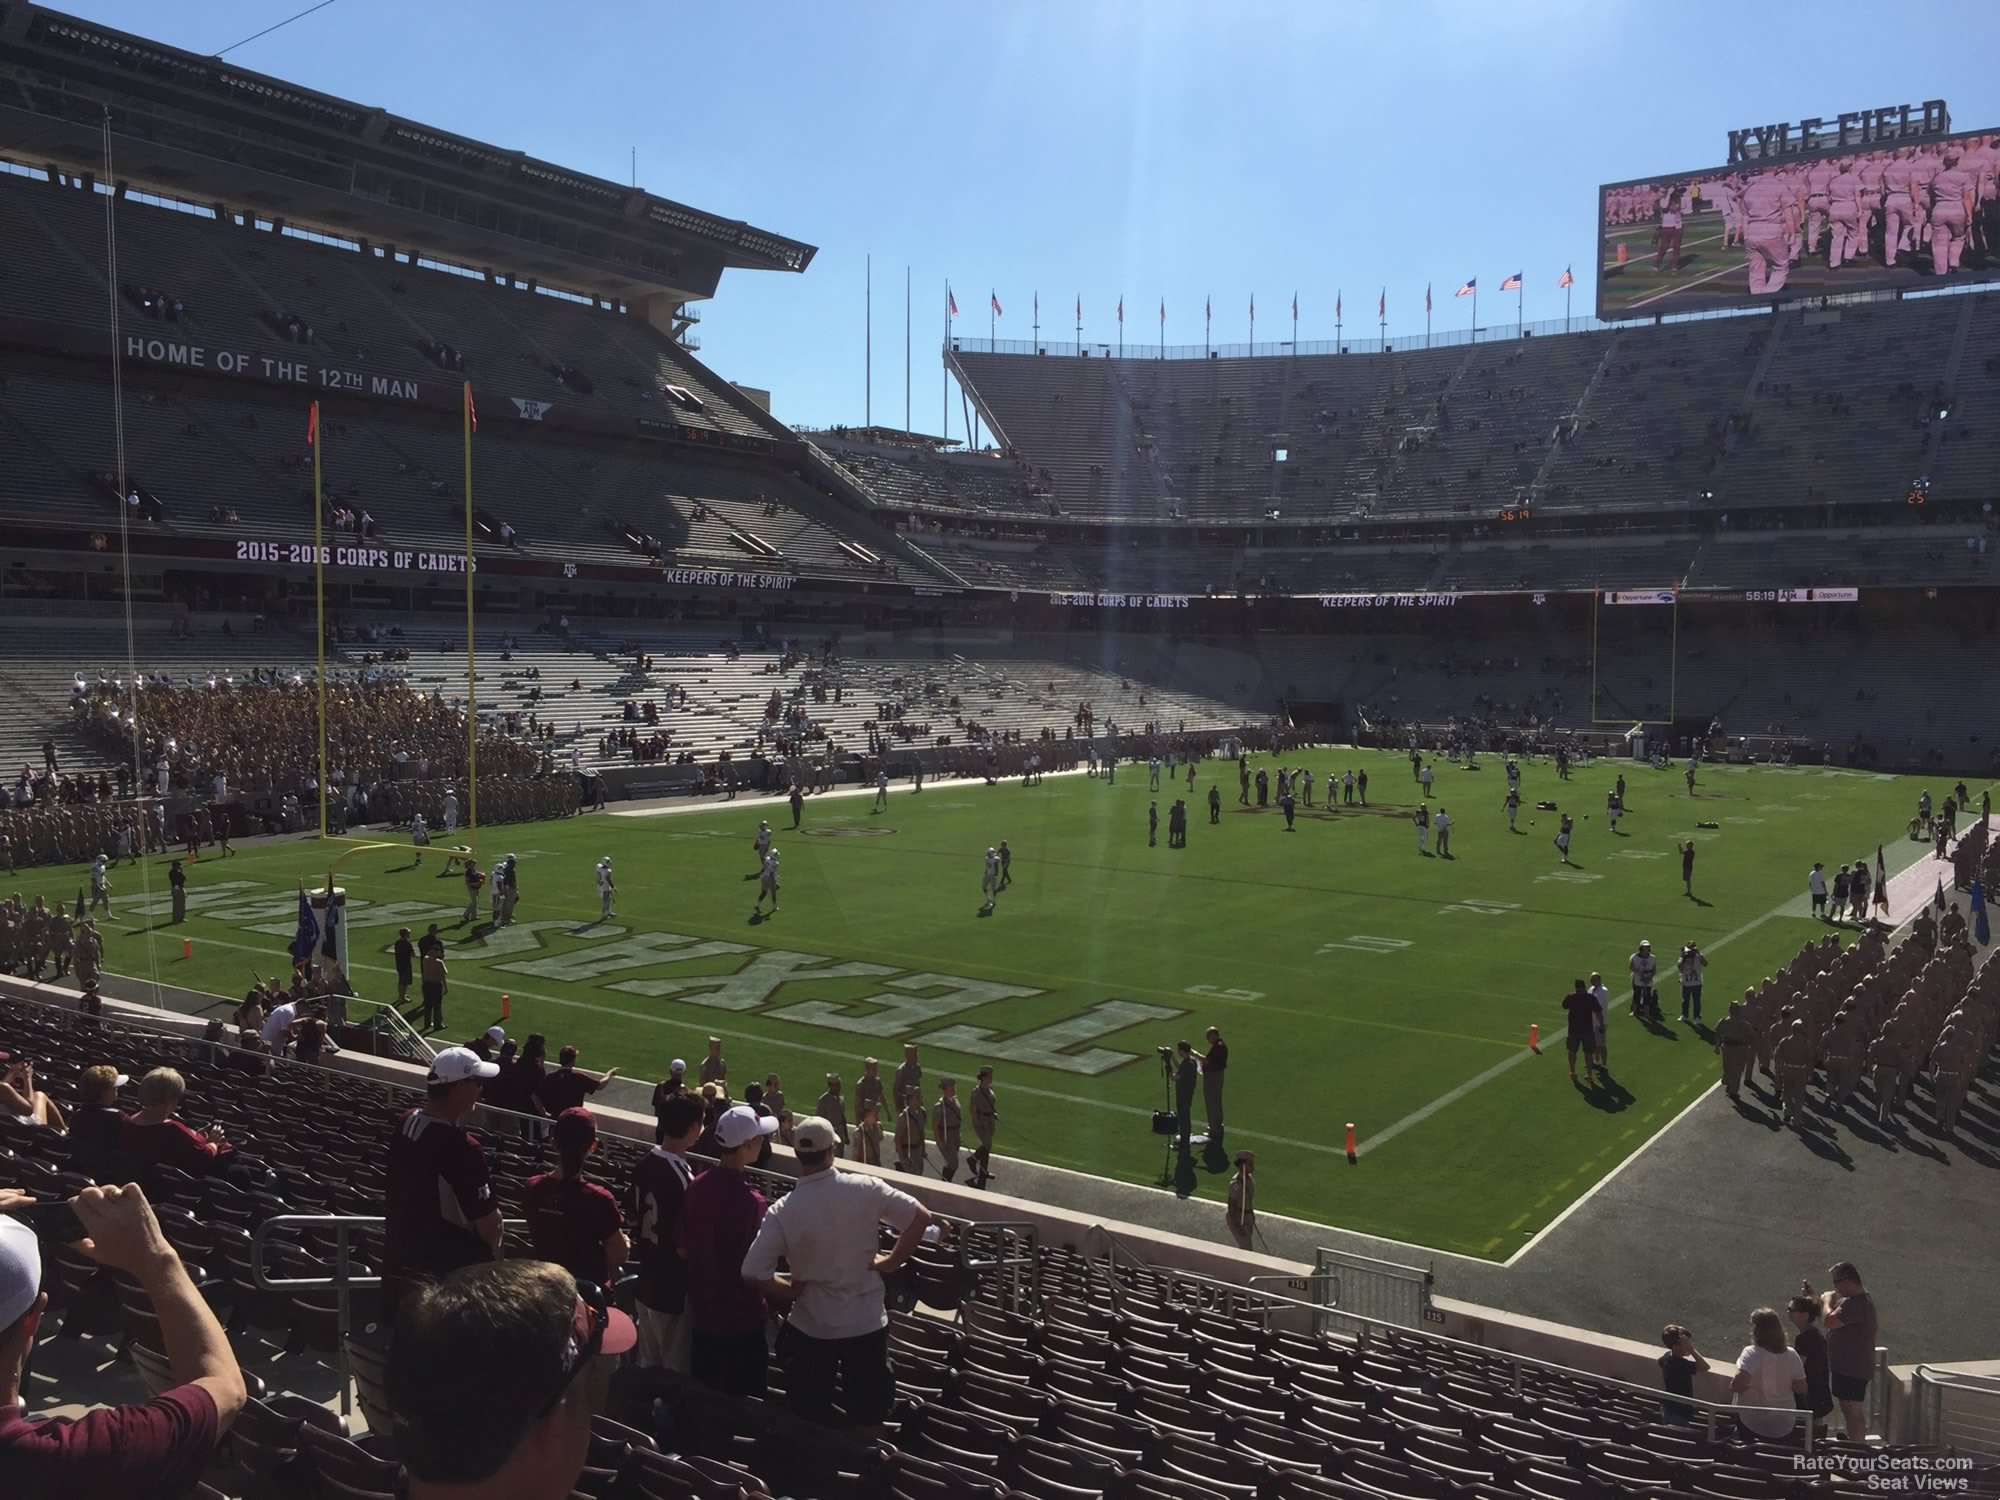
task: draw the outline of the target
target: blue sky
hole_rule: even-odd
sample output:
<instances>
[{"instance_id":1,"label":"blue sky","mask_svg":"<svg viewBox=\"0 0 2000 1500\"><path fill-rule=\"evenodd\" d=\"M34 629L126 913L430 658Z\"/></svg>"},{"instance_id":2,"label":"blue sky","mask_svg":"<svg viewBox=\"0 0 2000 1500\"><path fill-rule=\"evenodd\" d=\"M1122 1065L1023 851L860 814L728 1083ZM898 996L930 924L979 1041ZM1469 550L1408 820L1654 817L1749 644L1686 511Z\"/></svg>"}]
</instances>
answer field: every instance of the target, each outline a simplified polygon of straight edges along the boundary
<instances>
[{"instance_id":1,"label":"blue sky","mask_svg":"<svg viewBox=\"0 0 2000 1500\"><path fill-rule=\"evenodd\" d=\"M1574 263L1576 311L1592 308L1595 186L1601 182L1721 162L1727 128L1944 97L1958 129L1998 124L1990 0L1790 4L1419 3L1195 4L1180 0L680 4L659 0L341 0L231 55L239 64L623 182L637 146L639 183L655 192L818 245L804 277L732 272L703 314L703 357L726 377L772 389L777 416L800 426L863 420L863 258L875 271L874 419L900 426L904 408L902 269L914 276L913 424L935 431L941 419L944 282L957 290L962 335L985 337L989 288L1002 300L999 336L1026 339L1039 289L1045 339L1070 338L1080 294L1087 340L1114 340L1121 292L1132 344L1155 340L1164 295L1169 343L1201 341L1203 296L1214 296L1216 342L1242 342L1254 291L1260 341L1290 338L1289 299L1299 293L1301 339L1331 339L1337 291L1352 335L1372 335L1375 297L1386 286L1391 335L1422 332L1424 286L1433 286L1440 330L1470 321L1453 288L1475 275L1484 290L1522 269L1528 321L1563 316L1558 274ZM201 52L223 48L302 7L306 0L68 0L76 13ZM1513 319L1513 296L1482 295L1481 324Z\"/></svg>"}]
</instances>

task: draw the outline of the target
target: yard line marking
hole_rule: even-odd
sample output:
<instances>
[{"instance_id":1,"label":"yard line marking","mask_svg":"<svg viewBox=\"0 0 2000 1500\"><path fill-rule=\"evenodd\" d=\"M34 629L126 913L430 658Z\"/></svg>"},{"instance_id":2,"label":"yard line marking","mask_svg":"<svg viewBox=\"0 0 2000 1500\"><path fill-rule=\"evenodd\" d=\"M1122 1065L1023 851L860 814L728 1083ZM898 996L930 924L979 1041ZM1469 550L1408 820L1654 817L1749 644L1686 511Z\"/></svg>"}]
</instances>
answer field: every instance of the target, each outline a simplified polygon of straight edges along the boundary
<instances>
[{"instance_id":1,"label":"yard line marking","mask_svg":"<svg viewBox=\"0 0 2000 1500\"><path fill-rule=\"evenodd\" d=\"M1718 1079L1701 1091L1642 1145L1627 1156L1561 1212L1502 1263L1505 1268L1511 1268L1629 1167L1720 1086Z\"/></svg>"},{"instance_id":2,"label":"yard line marking","mask_svg":"<svg viewBox=\"0 0 2000 1500\"><path fill-rule=\"evenodd\" d=\"M592 1002L531 991L514 985L507 988L454 979L452 989L510 996L661 1026L686 1026L693 1024L678 1018L599 1005ZM775 1038L766 1033L740 1031L703 1023L708 1033L729 1039L798 1052L822 1058L846 1058L847 1052L837 1048ZM1090 1096L1082 1096L1020 1083L1008 1083L1009 1091L1105 1110L1138 1119L1150 1119L1152 1111ZM1243 1137L1337 1157L1345 1157L1344 1145L1309 1141L1230 1126L1229 1139ZM269 949L207 937L207 944L269 957ZM375 964L354 964L349 970L393 974L393 969ZM148 982L148 976L124 974L138 982ZM228 1005L228 997L216 996L217 1001Z\"/></svg>"},{"instance_id":3,"label":"yard line marking","mask_svg":"<svg viewBox=\"0 0 2000 1500\"><path fill-rule=\"evenodd\" d=\"M1365 1138L1361 1143L1371 1150L1379 1147L1505 1072L1532 1054L1523 1049L1468 1080L1376 1133Z\"/></svg>"},{"instance_id":4,"label":"yard line marking","mask_svg":"<svg viewBox=\"0 0 2000 1500\"><path fill-rule=\"evenodd\" d=\"M1378 1147L1425 1120L1536 1054L1524 1048L1390 1125L1383 1130L1367 1138L1366 1144L1372 1148ZM1793 903L1789 901L1741 925L1710 944L1707 951L1712 953L1755 930L1774 918L1786 914Z\"/></svg>"}]
</instances>

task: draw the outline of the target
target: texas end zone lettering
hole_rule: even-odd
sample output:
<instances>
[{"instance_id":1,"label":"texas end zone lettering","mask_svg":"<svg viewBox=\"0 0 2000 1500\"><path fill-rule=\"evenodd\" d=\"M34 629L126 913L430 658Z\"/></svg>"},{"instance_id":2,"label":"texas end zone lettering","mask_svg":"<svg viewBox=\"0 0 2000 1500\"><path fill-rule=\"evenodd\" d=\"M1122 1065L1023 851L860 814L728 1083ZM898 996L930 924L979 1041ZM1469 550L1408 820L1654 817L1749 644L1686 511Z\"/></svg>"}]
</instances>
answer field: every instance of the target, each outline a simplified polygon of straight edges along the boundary
<instances>
[{"instance_id":1,"label":"texas end zone lettering","mask_svg":"<svg viewBox=\"0 0 2000 1500\"><path fill-rule=\"evenodd\" d=\"M1728 165L1875 143L1949 134L1951 117L1945 100L1932 98L1915 107L1907 104L1839 113L1831 124L1822 116L1728 131Z\"/></svg>"},{"instance_id":2,"label":"texas end zone lettering","mask_svg":"<svg viewBox=\"0 0 2000 1500\"><path fill-rule=\"evenodd\" d=\"M301 385L414 402L422 399L417 381L367 371L315 364L309 361L227 349L211 350L206 346L136 334L125 338L125 357L139 361L264 380L272 383Z\"/></svg>"},{"instance_id":3,"label":"texas end zone lettering","mask_svg":"<svg viewBox=\"0 0 2000 1500\"><path fill-rule=\"evenodd\" d=\"M360 546L303 543L290 544L268 541L240 540L236 543L235 560L253 563L304 566L321 565L376 570L460 573L467 571L467 559L460 553L421 551Z\"/></svg>"},{"instance_id":4,"label":"texas end zone lettering","mask_svg":"<svg viewBox=\"0 0 2000 1500\"><path fill-rule=\"evenodd\" d=\"M1320 596L1321 606L1329 608L1355 608L1397 606L1402 607L1441 607L1456 606L1462 597L1454 593L1363 593L1359 594L1329 594Z\"/></svg>"},{"instance_id":5,"label":"texas end zone lettering","mask_svg":"<svg viewBox=\"0 0 2000 1500\"><path fill-rule=\"evenodd\" d=\"M1184 1012L1111 1000L1036 1031L1004 1037L987 1028L956 1025L937 1032L939 1023L991 1004L1043 996L1043 990L927 971L907 972L894 966L747 945L669 932L642 933L568 952L494 966L504 971L570 983L589 983L636 970L660 970L691 962L748 956L727 972L674 973L611 980L605 987L619 992L734 1013L758 1011L772 1019L884 1039L913 1037L942 1046L976 1039L979 1054L1085 1076L1097 1076L1136 1061L1135 1054L1086 1045L1143 1023L1165 1023ZM812 990L834 982L862 985L860 998L813 998ZM784 1008L766 1009L776 999Z\"/></svg>"}]
</instances>

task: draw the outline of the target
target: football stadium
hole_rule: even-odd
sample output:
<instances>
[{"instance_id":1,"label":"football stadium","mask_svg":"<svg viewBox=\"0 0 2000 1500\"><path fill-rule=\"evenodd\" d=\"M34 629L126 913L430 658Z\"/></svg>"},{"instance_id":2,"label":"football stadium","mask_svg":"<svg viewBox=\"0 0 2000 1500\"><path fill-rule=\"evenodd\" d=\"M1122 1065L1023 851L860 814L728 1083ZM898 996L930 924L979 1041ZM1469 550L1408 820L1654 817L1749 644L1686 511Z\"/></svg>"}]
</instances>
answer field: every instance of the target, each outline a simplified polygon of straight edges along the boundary
<instances>
[{"instance_id":1,"label":"football stadium","mask_svg":"<svg viewBox=\"0 0 2000 1500\"><path fill-rule=\"evenodd\" d=\"M812 216L761 227L623 182L464 135L411 99L360 102L38 5L0 2L0 1009L0 1494L916 1498L1578 1500L1625 1494L1784 1500L1892 1489L2000 1495L2000 1327L1977 1309L2000 1235L2000 968L1989 964L2000 714L1983 677L2000 603L2000 135L1955 122L1944 99L1728 132L1727 164L1597 188L1597 261L1543 280L1596 297L1590 314L1526 321L1520 276L1427 284L1422 335L1333 297L1335 338L1242 343L1146 341L1120 294L1110 343L1032 290L1032 339L999 338L1002 298L950 286L909 358L943 385L941 428L877 419L871 259L866 387L837 394L862 420L794 422L755 377L785 350L701 333L750 288L815 278ZM1432 334L1433 293L1471 297L1471 324Z\"/></svg>"}]
</instances>

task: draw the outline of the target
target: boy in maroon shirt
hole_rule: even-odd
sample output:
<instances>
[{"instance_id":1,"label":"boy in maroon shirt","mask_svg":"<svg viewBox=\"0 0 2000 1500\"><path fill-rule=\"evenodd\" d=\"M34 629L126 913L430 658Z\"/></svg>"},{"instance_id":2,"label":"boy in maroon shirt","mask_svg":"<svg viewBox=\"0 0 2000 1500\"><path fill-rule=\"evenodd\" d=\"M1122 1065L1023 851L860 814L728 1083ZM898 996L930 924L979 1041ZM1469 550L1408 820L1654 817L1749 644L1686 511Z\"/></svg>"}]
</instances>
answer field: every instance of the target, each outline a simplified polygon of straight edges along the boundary
<instances>
[{"instance_id":1,"label":"boy in maroon shirt","mask_svg":"<svg viewBox=\"0 0 2000 1500\"><path fill-rule=\"evenodd\" d=\"M768 1138L777 1132L779 1121L743 1104L724 1111L713 1128L720 1161L689 1184L677 1229L677 1243L686 1264L688 1321L691 1325L690 1374L709 1388L732 1395L763 1397L766 1391L768 1310L764 1296L742 1278L741 1264L763 1221L767 1204L744 1170L755 1163Z\"/></svg>"},{"instance_id":2,"label":"boy in maroon shirt","mask_svg":"<svg viewBox=\"0 0 2000 1500\"><path fill-rule=\"evenodd\" d=\"M635 1168L630 1194L629 1214L634 1225L634 1255L637 1278L638 1365L686 1371L691 1330L684 1317L688 1279L687 1263L679 1252L678 1230L693 1169L685 1156L703 1131L703 1102L695 1095L679 1092L662 1102L657 1113L660 1142Z\"/></svg>"},{"instance_id":3,"label":"boy in maroon shirt","mask_svg":"<svg viewBox=\"0 0 2000 1500\"><path fill-rule=\"evenodd\" d=\"M558 1070L541 1078L536 1090L541 1107L552 1117L582 1106L586 1099L617 1076L618 1070L614 1067L596 1079L576 1069L577 1048L567 1044L560 1050Z\"/></svg>"},{"instance_id":4,"label":"boy in maroon shirt","mask_svg":"<svg viewBox=\"0 0 2000 1500\"><path fill-rule=\"evenodd\" d=\"M564 1267L578 1280L608 1287L630 1251L617 1199L609 1190L584 1178L585 1161L597 1148L597 1128L590 1112L580 1107L564 1111L555 1122L553 1137L558 1159L558 1170L531 1178L523 1192L523 1212L536 1256Z\"/></svg>"},{"instance_id":5,"label":"boy in maroon shirt","mask_svg":"<svg viewBox=\"0 0 2000 1500\"><path fill-rule=\"evenodd\" d=\"M174 1068L154 1068L140 1082L139 1093L140 1111L125 1119L119 1133L119 1148L136 1164L163 1164L196 1176L212 1175L231 1163L233 1148L224 1138L223 1128L219 1122L199 1132L175 1117L186 1091L185 1081Z\"/></svg>"}]
</instances>

